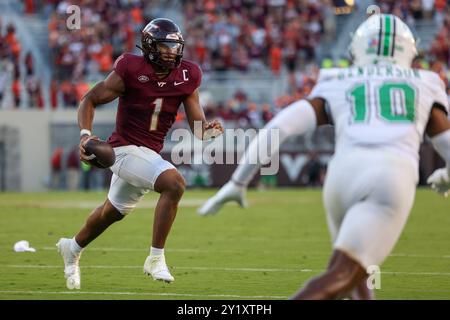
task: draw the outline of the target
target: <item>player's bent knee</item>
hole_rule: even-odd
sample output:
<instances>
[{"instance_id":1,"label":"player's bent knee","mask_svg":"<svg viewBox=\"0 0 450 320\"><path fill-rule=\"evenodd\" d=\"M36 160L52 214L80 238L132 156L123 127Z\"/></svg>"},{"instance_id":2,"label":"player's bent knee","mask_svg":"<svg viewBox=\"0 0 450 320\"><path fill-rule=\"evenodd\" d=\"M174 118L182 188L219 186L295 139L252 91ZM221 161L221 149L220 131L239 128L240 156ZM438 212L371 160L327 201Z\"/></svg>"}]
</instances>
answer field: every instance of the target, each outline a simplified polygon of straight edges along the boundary
<instances>
[{"instance_id":1,"label":"player's bent knee","mask_svg":"<svg viewBox=\"0 0 450 320\"><path fill-rule=\"evenodd\" d=\"M184 192L186 187L186 183L184 179L181 175L177 174L178 175L175 175L167 190L166 191L170 192L173 196L182 198L181 197Z\"/></svg>"},{"instance_id":2,"label":"player's bent knee","mask_svg":"<svg viewBox=\"0 0 450 320\"><path fill-rule=\"evenodd\" d=\"M171 195L176 198L177 197L181 198L184 192L186 185L186 183L184 179L175 168L172 170L167 170L162 173L157 179L155 185L155 191L162 193L167 193Z\"/></svg>"},{"instance_id":3,"label":"player's bent knee","mask_svg":"<svg viewBox=\"0 0 450 320\"><path fill-rule=\"evenodd\" d=\"M119 221L121 220L125 217L127 213L122 212L117 208L108 200L107 200L103 206L102 215L103 216L115 221Z\"/></svg>"},{"instance_id":4,"label":"player's bent knee","mask_svg":"<svg viewBox=\"0 0 450 320\"><path fill-rule=\"evenodd\" d=\"M328 272L334 276L337 281L342 281L341 285L344 286L352 285L358 282L367 276L367 272L361 264L345 252L335 248L333 255L333 260L329 267Z\"/></svg>"}]
</instances>

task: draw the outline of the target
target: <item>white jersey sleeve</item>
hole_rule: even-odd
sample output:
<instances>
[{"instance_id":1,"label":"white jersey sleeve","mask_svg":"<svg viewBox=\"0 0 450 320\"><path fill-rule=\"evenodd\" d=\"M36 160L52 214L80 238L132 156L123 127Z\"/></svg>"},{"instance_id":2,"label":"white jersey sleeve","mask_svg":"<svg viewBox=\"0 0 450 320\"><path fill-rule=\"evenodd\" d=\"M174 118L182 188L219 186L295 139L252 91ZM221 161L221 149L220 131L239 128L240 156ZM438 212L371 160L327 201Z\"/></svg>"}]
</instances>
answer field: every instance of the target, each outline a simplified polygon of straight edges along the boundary
<instances>
[{"instance_id":1,"label":"white jersey sleeve","mask_svg":"<svg viewBox=\"0 0 450 320\"><path fill-rule=\"evenodd\" d=\"M333 68L329 69L321 69L319 73L317 84L315 85L308 98L310 99L317 98L321 98L328 101L333 95L337 89L335 85L335 81L339 74L340 69Z\"/></svg>"},{"instance_id":2,"label":"white jersey sleeve","mask_svg":"<svg viewBox=\"0 0 450 320\"><path fill-rule=\"evenodd\" d=\"M442 106L449 116L449 99L446 93L445 85L441 78L435 72L423 70L422 72L424 80L424 84L428 87L432 95L433 102L438 104Z\"/></svg>"}]
</instances>

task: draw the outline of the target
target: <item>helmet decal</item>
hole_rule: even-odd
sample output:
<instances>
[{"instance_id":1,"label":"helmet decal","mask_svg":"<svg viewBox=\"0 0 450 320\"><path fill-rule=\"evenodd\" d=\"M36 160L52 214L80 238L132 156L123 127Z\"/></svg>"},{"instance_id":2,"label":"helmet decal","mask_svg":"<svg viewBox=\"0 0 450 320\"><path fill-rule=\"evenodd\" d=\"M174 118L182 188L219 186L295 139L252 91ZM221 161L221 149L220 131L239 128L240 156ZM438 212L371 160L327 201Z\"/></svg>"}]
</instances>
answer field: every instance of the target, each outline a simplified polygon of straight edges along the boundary
<instances>
[{"instance_id":1,"label":"helmet decal","mask_svg":"<svg viewBox=\"0 0 450 320\"><path fill-rule=\"evenodd\" d=\"M360 25L353 36L350 46L350 52L355 65L364 65L382 62L396 63L405 67L409 67L417 53L416 43L413 35L408 26L399 18L391 14L374 14Z\"/></svg>"}]
</instances>

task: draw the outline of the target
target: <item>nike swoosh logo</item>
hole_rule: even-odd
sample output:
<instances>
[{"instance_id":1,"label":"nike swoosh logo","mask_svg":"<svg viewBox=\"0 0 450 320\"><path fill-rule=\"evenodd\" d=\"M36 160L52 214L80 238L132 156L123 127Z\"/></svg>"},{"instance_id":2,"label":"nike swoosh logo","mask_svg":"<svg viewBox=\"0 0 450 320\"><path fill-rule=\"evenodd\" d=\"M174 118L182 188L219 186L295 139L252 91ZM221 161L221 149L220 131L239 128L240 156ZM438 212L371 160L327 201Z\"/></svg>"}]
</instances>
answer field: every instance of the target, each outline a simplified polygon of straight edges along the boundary
<instances>
[{"instance_id":1,"label":"nike swoosh logo","mask_svg":"<svg viewBox=\"0 0 450 320\"><path fill-rule=\"evenodd\" d=\"M184 81L182 82L176 82L175 80L174 85L175 86L177 86L184 83Z\"/></svg>"}]
</instances>

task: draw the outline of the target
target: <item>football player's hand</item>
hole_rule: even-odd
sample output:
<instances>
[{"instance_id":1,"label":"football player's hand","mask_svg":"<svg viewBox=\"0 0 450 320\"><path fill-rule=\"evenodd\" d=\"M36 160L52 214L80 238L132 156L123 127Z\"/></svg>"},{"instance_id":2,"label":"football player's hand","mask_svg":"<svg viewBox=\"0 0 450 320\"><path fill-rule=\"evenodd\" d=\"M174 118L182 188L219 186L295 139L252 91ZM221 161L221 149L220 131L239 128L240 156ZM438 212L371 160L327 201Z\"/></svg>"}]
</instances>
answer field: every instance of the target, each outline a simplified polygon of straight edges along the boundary
<instances>
[{"instance_id":1,"label":"football player's hand","mask_svg":"<svg viewBox=\"0 0 450 320\"><path fill-rule=\"evenodd\" d=\"M440 194L444 195L446 197L448 196L450 189L450 180L449 176L448 169L444 167L436 170L431 174L427 180L427 183L431 185L431 188Z\"/></svg>"},{"instance_id":2,"label":"football player's hand","mask_svg":"<svg viewBox=\"0 0 450 320\"><path fill-rule=\"evenodd\" d=\"M212 138L214 138L221 135L222 134L224 130L221 123L217 120L214 120L214 121L207 123L204 128L203 140L208 140Z\"/></svg>"},{"instance_id":3,"label":"football player's hand","mask_svg":"<svg viewBox=\"0 0 450 320\"><path fill-rule=\"evenodd\" d=\"M81 136L80 139L79 148L80 160L86 163L88 163L89 160L91 160L91 157L86 155L84 147L87 142L92 139L93 140L98 140L100 139L96 136L90 136L86 134L86 135Z\"/></svg>"}]
</instances>

